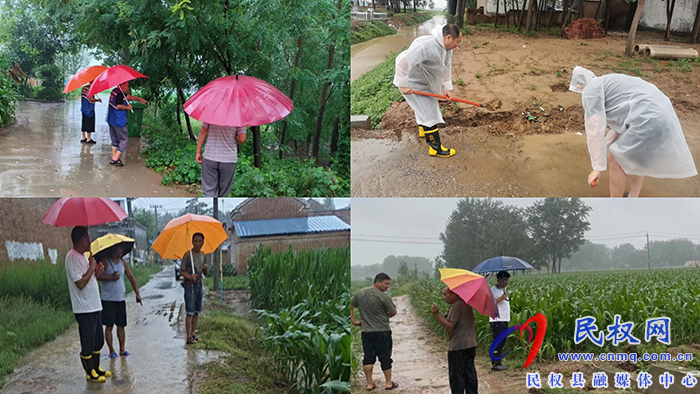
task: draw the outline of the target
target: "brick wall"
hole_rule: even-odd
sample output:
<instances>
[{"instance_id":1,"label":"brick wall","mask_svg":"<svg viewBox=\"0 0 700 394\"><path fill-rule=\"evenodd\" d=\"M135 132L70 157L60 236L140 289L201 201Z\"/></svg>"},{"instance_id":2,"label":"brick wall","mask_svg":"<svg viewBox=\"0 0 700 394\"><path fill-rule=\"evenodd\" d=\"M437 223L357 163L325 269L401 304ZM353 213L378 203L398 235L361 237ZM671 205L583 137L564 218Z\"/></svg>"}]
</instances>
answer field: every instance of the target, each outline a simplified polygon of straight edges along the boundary
<instances>
[{"instance_id":1,"label":"brick wall","mask_svg":"<svg viewBox=\"0 0 700 394\"><path fill-rule=\"evenodd\" d=\"M41 220L50 207L58 199L52 198L0 198L0 245L0 270L9 263L6 241L11 241L23 243L42 243L44 258L49 261L48 249L57 249L58 261L62 261L68 251L72 246L70 237L71 227L55 227L43 224Z\"/></svg>"},{"instance_id":2,"label":"brick wall","mask_svg":"<svg viewBox=\"0 0 700 394\"><path fill-rule=\"evenodd\" d=\"M288 250L290 244L295 251L320 248L325 246L330 248L348 246L350 243L350 231L340 231L316 234L273 236L267 237L240 238L234 235L234 254L236 270L239 274L245 274L247 271L249 257L260 244L264 245L271 248L273 252L279 252Z\"/></svg>"}]
</instances>

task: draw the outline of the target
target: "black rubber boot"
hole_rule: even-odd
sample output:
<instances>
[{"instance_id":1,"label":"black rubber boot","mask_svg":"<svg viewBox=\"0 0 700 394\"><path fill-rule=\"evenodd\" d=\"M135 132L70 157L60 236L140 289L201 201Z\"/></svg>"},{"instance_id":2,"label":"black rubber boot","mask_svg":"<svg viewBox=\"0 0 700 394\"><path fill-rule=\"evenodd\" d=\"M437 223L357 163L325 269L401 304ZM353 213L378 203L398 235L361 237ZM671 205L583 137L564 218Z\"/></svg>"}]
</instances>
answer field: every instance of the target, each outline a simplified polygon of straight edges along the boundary
<instances>
[{"instance_id":1,"label":"black rubber boot","mask_svg":"<svg viewBox=\"0 0 700 394\"><path fill-rule=\"evenodd\" d=\"M93 363L92 356L86 356L80 355L82 365L86 373L86 378L88 381L101 382L105 382L106 380L104 376L99 376L93 367Z\"/></svg>"},{"instance_id":2,"label":"black rubber boot","mask_svg":"<svg viewBox=\"0 0 700 394\"><path fill-rule=\"evenodd\" d=\"M110 377L112 376L111 372L103 370L100 366L100 351L96 351L92 353L92 355L93 369L96 371L99 376Z\"/></svg>"},{"instance_id":3,"label":"black rubber boot","mask_svg":"<svg viewBox=\"0 0 700 394\"><path fill-rule=\"evenodd\" d=\"M442 157L449 157L455 155L456 151L453 149L447 149L443 146L441 144L439 133L439 129L436 128L432 130L426 130L425 133L426 142L428 143L429 147L429 153L431 156Z\"/></svg>"}]
</instances>

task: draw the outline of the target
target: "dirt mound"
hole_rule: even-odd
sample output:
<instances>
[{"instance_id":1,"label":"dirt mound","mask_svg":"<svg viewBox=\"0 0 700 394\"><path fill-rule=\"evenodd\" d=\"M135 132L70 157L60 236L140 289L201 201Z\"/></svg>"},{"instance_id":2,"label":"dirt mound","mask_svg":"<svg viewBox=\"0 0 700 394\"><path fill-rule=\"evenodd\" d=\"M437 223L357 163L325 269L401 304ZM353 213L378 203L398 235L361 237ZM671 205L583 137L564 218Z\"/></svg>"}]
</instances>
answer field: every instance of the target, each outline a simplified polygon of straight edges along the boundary
<instances>
[{"instance_id":1,"label":"dirt mound","mask_svg":"<svg viewBox=\"0 0 700 394\"><path fill-rule=\"evenodd\" d=\"M493 99L489 101L481 104L482 107L490 111L494 111L500 109L502 106L502 101L499 99Z\"/></svg>"},{"instance_id":2,"label":"dirt mound","mask_svg":"<svg viewBox=\"0 0 700 394\"><path fill-rule=\"evenodd\" d=\"M672 104L675 109L685 112L696 112L700 107L699 105L693 102L683 99L669 98Z\"/></svg>"},{"instance_id":3,"label":"dirt mound","mask_svg":"<svg viewBox=\"0 0 700 394\"><path fill-rule=\"evenodd\" d=\"M550 86L550 87L553 92L567 92L569 91L568 86L566 83L562 82L558 82Z\"/></svg>"},{"instance_id":4,"label":"dirt mound","mask_svg":"<svg viewBox=\"0 0 700 394\"><path fill-rule=\"evenodd\" d=\"M602 38L605 36L605 32L596 20L589 18L582 18L584 19L579 19L571 23L564 31L564 37L568 39L591 39Z\"/></svg>"},{"instance_id":5,"label":"dirt mound","mask_svg":"<svg viewBox=\"0 0 700 394\"><path fill-rule=\"evenodd\" d=\"M584 112L579 104L559 111L558 107L551 104L546 105L539 105L527 102L515 104L512 109L506 110L486 111L480 107L460 108L458 112L453 109L452 104L446 103L440 104L444 112L443 118L446 124L442 129L448 133L452 127L478 127L487 126L492 135L510 135L514 136L538 134L559 134L567 132L584 131ZM380 138L391 130L396 131L408 131L417 129L414 112L406 102L394 104L381 121L381 131L365 132L353 130L352 138ZM500 100L495 99L488 102L494 108L499 108L503 105ZM401 140L401 133L396 133L395 137Z\"/></svg>"}]
</instances>

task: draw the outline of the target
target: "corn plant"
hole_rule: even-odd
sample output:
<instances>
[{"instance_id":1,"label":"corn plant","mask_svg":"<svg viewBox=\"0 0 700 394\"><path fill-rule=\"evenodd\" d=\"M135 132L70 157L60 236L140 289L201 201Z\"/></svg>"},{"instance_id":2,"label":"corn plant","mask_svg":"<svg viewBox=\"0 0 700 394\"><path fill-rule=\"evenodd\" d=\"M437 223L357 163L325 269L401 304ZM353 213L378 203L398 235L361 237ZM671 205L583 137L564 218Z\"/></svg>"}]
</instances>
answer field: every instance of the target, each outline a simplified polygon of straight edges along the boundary
<instances>
[{"instance_id":1,"label":"corn plant","mask_svg":"<svg viewBox=\"0 0 700 394\"><path fill-rule=\"evenodd\" d=\"M544 275L515 275L511 277L508 292L511 299L511 325L520 324L541 311L547 318L547 332L540 352L543 357L553 359L557 353L572 351L583 352L620 351L627 342L622 343L615 347L607 340L602 349L586 339L578 344L574 343L575 320L580 317L591 316L595 318L598 329L607 335L607 326L613 324L615 314L621 315L621 321L635 323L632 334L644 344L644 331L646 319L658 317L671 317L671 338L673 346L700 342L700 269L669 269L619 272L599 272ZM436 279L422 279L410 287L411 302L416 310L436 332L445 333L430 312L430 304L435 303L445 312L448 306L442 301L441 292L445 285ZM475 313L476 319L477 343L486 350L493 340L487 317ZM525 355L527 350L514 334L506 345L514 354ZM650 345L657 341L652 339Z\"/></svg>"},{"instance_id":2,"label":"corn plant","mask_svg":"<svg viewBox=\"0 0 700 394\"><path fill-rule=\"evenodd\" d=\"M327 394L351 391L349 383L352 359L351 352L351 332L349 320L349 304L344 301L350 298L349 267L350 257L349 248L335 249L321 249L298 252L290 251L273 254L270 249L260 246L250 258L248 275L251 292L251 300L257 312L265 321L260 331L262 335L261 344L276 359L279 372L290 381L294 389L302 393Z\"/></svg>"}]
</instances>

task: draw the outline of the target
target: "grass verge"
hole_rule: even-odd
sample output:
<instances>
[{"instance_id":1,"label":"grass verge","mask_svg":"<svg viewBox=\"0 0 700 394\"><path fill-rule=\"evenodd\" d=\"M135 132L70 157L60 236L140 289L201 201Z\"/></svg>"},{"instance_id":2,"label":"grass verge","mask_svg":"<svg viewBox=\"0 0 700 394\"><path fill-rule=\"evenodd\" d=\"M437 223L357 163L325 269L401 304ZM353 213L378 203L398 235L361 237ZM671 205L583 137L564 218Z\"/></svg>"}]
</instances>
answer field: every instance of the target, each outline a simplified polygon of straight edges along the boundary
<instances>
[{"instance_id":1,"label":"grass verge","mask_svg":"<svg viewBox=\"0 0 700 394\"><path fill-rule=\"evenodd\" d=\"M373 127L377 126L386 112L391 106L394 101L405 101L397 87L393 85L393 81L395 70L395 60L398 55L398 53L392 55L385 61L376 66L376 67L363 75L351 84L351 115L366 115L370 116Z\"/></svg>"},{"instance_id":2,"label":"grass verge","mask_svg":"<svg viewBox=\"0 0 700 394\"><path fill-rule=\"evenodd\" d=\"M380 21L370 21L368 22L361 22L351 29L351 44L355 44L367 41L379 37L397 34L397 30L394 28Z\"/></svg>"},{"instance_id":3,"label":"grass verge","mask_svg":"<svg viewBox=\"0 0 700 394\"><path fill-rule=\"evenodd\" d=\"M201 341L195 346L202 349L215 350L225 353L222 359L205 363L201 367L207 376L202 383L201 394L211 394L224 392L233 394L254 393L267 394L288 392L287 386L276 371L274 361L264 354L258 344L255 325L247 319L236 315L224 305L217 303L207 303L205 313L199 316L198 331Z\"/></svg>"},{"instance_id":4,"label":"grass verge","mask_svg":"<svg viewBox=\"0 0 700 394\"><path fill-rule=\"evenodd\" d=\"M223 290L243 290L249 288L249 280L247 275L243 275L239 276L223 276ZM211 291L218 291L218 288L214 288L213 279L212 277L204 277L204 285Z\"/></svg>"}]
</instances>

